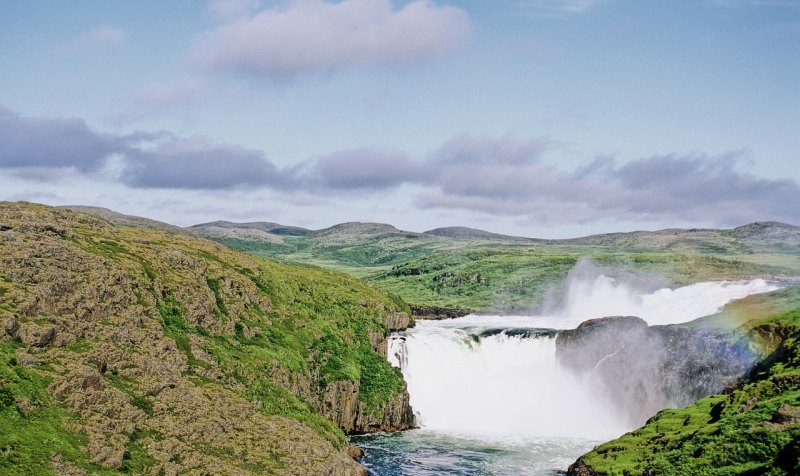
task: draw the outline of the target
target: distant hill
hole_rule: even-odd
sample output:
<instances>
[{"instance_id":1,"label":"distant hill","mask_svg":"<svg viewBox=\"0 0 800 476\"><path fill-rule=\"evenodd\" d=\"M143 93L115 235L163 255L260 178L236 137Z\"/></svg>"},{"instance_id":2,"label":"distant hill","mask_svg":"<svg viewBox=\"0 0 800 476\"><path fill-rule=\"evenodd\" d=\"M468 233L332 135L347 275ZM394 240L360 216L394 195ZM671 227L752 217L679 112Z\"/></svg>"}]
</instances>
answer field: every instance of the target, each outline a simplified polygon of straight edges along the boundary
<instances>
[{"instance_id":1,"label":"distant hill","mask_svg":"<svg viewBox=\"0 0 800 476\"><path fill-rule=\"evenodd\" d=\"M736 236L742 238L759 240L764 239L779 240L796 239L800 238L800 227L778 222L756 222L733 229L731 233Z\"/></svg>"},{"instance_id":2,"label":"distant hill","mask_svg":"<svg viewBox=\"0 0 800 476\"><path fill-rule=\"evenodd\" d=\"M312 234L312 230L300 227L283 225L271 222L247 222L241 223L226 221L216 221L212 222L194 225L188 228L201 230L205 228L240 229L245 229L258 230L269 233L273 235L294 236L306 236Z\"/></svg>"},{"instance_id":3,"label":"distant hill","mask_svg":"<svg viewBox=\"0 0 800 476\"><path fill-rule=\"evenodd\" d=\"M278 244L283 244L283 237L255 228L224 227L208 225L202 226L194 226L187 229L190 234L213 240L237 240L251 242Z\"/></svg>"},{"instance_id":4,"label":"distant hill","mask_svg":"<svg viewBox=\"0 0 800 476\"><path fill-rule=\"evenodd\" d=\"M415 234L413 233L400 230L393 226L388 224L365 222L346 222L313 232L313 236L329 236L352 235L364 235L371 236L389 234Z\"/></svg>"},{"instance_id":5,"label":"distant hill","mask_svg":"<svg viewBox=\"0 0 800 476\"><path fill-rule=\"evenodd\" d=\"M186 232L183 228L170 224L147 218L137 216L127 215L105 208L92 206L72 205L56 207L84 213L103 219L114 225L160 230L175 233L185 234Z\"/></svg>"},{"instance_id":6,"label":"distant hill","mask_svg":"<svg viewBox=\"0 0 800 476\"><path fill-rule=\"evenodd\" d=\"M758 222L731 229L680 229L674 228L655 231L640 231L602 234L564 240L555 240L566 243L595 246L617 246L656 250L689 251L697 251L727 253L765 251L775 251L775 246L792 248L800 253L800 227L778 222Z\"/></svg>"},{"instance_id":7,"label":"distant hill","mask_svg":"<svg viewBox=\"0 0 800 476\"><path fill-rule=\"evenodd\" d=\"M315 240L327 245L350 245L363 244L373 240L378 239L419 236L421 234L399 230L393 226L388 224L376 223L348 222L346 223L338 224L325 229L314 231L311 235Z\"/></svg>"},{"instance_id":8,"label":"distant hill","mask_svg":"<svg viewBox=\"0 0 800 476\"><path fill-rule=\"evenodd\" d=\"M797 227L778 223L758 223L728 230L708 229L671 229L602 234L571 239L549 240L514 237L463 227L440 228L421 233L407 232L386 224L366 223L344 223L278 244L268 243L221 241L226 244L258 255L305 263L340 270L361 278L416 305L459 308L490 312L515 312L537 308L551 298L578 260L586 258L605 267L620 268L678 286L706 280L723 280L753 278L788 278L800 275L800 235Z\"/></svg>"},{"instance_id":9,"label":"distant hill","mask_svg":"<svg viewBox=\"0 0 800 476\"><path fill-rule=\"evenodd\" d=\"M433 236L456 239L479 240L521 241L532 241L533 239L529 238L512 236L499 234L477 229L455 226L457 227L445 227L428 230L422 234Z\"/></svg>"},{"instance_id":10,"label":"distant hill","mask_svg":"<svg viewBox=\"0 0 800 476\"><path fill-rule=\"evenodd\" d=\"M319 230L313 230L270 222L246 222L215 221L177 230L183 233L203 237L246 252L283 261L303 263L342 271L364 280L383 290L391 292L416 305L498 312L524 311L541 306L561 284L578 260L585 258L604 266L657 277L659 281L678 285L707 280L754 278L794 278L800 275L800 227L776 222L758 222L731 229L670 229L601 234L569 239L547 240L510 236L464 227L437 228L423 233L404 231L389 224L350 222ZM77 207L114 223L149 228L174 229L171 225L94 208Z\"/></svg>"}]
</instances>

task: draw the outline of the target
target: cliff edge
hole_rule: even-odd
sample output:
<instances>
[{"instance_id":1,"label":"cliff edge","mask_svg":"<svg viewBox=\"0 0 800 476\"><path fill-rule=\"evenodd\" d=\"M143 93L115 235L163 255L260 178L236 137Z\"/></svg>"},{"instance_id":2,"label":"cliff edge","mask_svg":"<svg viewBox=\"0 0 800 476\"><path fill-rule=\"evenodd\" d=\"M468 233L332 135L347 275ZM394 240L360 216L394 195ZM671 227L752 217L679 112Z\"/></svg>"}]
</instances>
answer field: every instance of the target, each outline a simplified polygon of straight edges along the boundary
<instances>
[{"instance_id":1,"label":"cliff edge","mask_svg":"<svg viewBox=\"0 0 800 476\"><path fill-rule=\"evenodd\" d=\"M635 318L612 318L595 322L561 337L559 356L563 363L574 368L582 368L594 361L600 377L620 400L621 406L647 407L650 402L670 407L655 414L638 429L598 446L572 464L566 474L574 476L617 475L749 474L800 474L800 285L771 293L752 296L728 305L720 314L684 325L649 327ZM613 329L620 338L612 340L604 339ZM610 357L603 362L593 360L600 354ZM579 346L587 346L589 352L579 352ZM620 395L630 389L636 390L626 397ZM728 328L731 322L741 324L733 329Z\"/></svg>"},{"instance_id":2,"label":"cliff edge","mask_svg":"<svg viewBox=\"0 0 800 476\"><path fill-rule=\"evenodd\" d=\"M414 426L403 377L385 361L386 332L409 325L408 308L349 276L310 267L275 263L236 252L214 243L158 230L119 226L81 213L26 203L0 203L0 471L4 474L256 474L339 475L364 474L364 470L348 454L344 433L400 430Z\"/></svg>"}]
</instances>

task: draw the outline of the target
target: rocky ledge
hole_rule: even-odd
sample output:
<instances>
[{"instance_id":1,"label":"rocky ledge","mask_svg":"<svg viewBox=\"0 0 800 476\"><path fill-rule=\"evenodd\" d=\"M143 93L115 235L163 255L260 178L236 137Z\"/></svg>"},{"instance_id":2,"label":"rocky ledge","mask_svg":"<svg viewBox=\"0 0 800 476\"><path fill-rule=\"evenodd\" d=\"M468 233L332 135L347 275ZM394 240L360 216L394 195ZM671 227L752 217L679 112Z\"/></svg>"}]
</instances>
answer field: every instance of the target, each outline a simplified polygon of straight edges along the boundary
<instances>
[{"instance_id":1,"label":"rocky ledge","mask_svg":"<svg viewBox=\"0 0 800 476\"><path fill-rule=\"evenodd\" d=\"M471 313L471 310L463 308L430 306L426 305L411 305L412 314L415 319L421 319L436 320L449 319L463 317Z\"/></svg>"},{"instance_id":2,"label":"rocky ledge","mask_svg":"<svg viewBox=\"0 0 800 476\"><path fill-rule=\"evenodd\" d=\"M631 405L637 409L633 416L642 417L647 407L666 407L647 419L644 425L613 440L599 445L579 458L567 471L568 476L590 476L614 474L676 476L687 474L800 474L800 286L792 286L768 294L754 295L730 304L718 314L682 325L649 327L638 318L617 317L594 320L572 331L562 332L557 341L557 354L560 362L595 382L598 397L613 395L621 400L620 407ZM684 406L679 403L699 396L704 396Z\"/></svg>"},{"instance_id":3,"label":"rocky ledge","mask_svg":"<svg viewBox=\"0 0 800 476\"><path fill-rule=\"evenodd\" d=\"M684 406L698 399L730 388L754 366L759 356L750 349L749 340L737 333L719 332L675 325L659 326L648 326L644 320L631 316L617 316L585 321L577 329L561 331L556 338L556 358L560 363L574 372L586 376L599 396L609 399L636 425L643 424L647 418L663 408Z\"/></svg>"}]
</instances>

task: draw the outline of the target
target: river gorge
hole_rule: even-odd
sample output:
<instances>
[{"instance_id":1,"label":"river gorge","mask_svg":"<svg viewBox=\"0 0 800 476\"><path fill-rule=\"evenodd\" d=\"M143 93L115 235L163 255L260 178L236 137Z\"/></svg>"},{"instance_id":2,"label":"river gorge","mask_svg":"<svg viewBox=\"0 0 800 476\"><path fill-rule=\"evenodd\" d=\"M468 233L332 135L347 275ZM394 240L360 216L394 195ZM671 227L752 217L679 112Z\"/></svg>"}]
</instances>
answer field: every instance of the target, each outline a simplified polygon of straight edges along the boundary
<instances>
[{"instance_id":1,"label":"river gorge","mask_svg":"<svg viewBox=\"0 0 800 476\"><path fill-rule=\"evenodd\" d=\"M563 471L577 458L597 445L642 425L646 419L661 408L683 406L705 394L714 393L737 378L756 361L745 345L705 344L694 330L676 330L674 324L685 323L719 311L726 303L753 294L775 290L780 285L762 280L699 283L675 289L609 276L580 262L568 279L559 298L539 316L473 315L454 319L417 321L416 327L390 335L388 360L404 373L419 430L352 438L367 451L362 463L375 475L417 475L456 474L460 475L553 474ZM596 355L581 354L585 333L590 331ZM703 348L703 356L684 356L686 345ZM639 316L608 321L595 319L607 316ZM598 346L596 340L604 331L609 341ZM612 327L598 333L596 323ZM638 333L625 336L630 327ZM697 361L707 364L699 371Z\"/></svg>"}]
</instances>

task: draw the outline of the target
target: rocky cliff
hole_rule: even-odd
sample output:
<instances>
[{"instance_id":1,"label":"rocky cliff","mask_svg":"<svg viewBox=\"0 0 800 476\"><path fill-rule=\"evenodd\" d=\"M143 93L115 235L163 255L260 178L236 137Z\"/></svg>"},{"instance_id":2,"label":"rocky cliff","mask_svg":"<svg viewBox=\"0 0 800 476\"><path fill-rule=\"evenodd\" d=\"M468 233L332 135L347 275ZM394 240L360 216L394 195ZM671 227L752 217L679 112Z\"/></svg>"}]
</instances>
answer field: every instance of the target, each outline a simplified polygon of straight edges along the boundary
<instances>
[{"instance_id":1,"label":"rocky cliff","mask_svg":"<svg viewBox=\"0 0 800 476\"><path fill-rule=\"evenodd\" d=\"M634 425L639 425L662 408L684 406L700 398L722 391L738 382L756 363L758 356L750 346L750 340L736 332L713 331L672 325L650 327L640 318L629 316L618 316L586 321L577 328L560 332L556 339L556 358L561 364L574 372L587 376L599 397L609 399Z\"/></svg>"},{"instance_id":2,"label":"rocky cliff","mask_svg":"<svg viewBox=\"0 0 800 476\"><path fill-rule=\"evenodd\" d=\"M385 332L408 325L408 316L391 298L344 275L307 267L274 263L238 253L213 243L163 231L120 226L80 213L25 203L0 203L0 474L332 474L363 474L364 470L349 456L343 433L403 429L414 425L402 376L385 361Z\"/></svg>"},{"instance_id":3,"label":"rocky cliff","mask_svg":"<svg viewBox=\"0 0 800 476\"><path fill-rule=\"evenodd\" d=\"M562 363L584 373L593 365L603 392L621 400L621 406L643 403L643 407L680 407L659 411L640 428L599 446L576 461L568 470L570 476L623 475L742 474L800 474L800 290L799 286L772 293L750 297L730 305L719 315L683 326L648 327L636 318L609 318L594 321L559 336L557 352Z\"/></svg>"}]
</instances>

